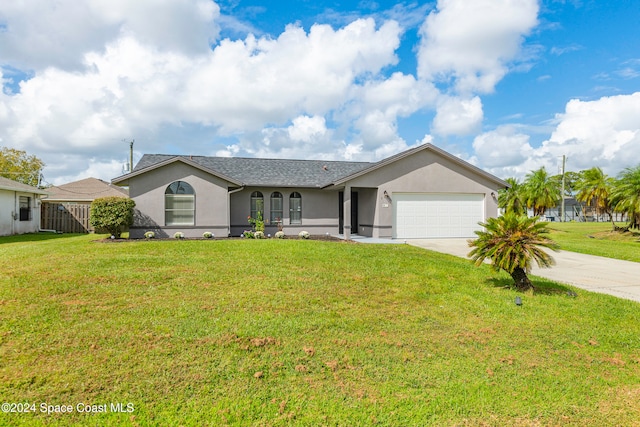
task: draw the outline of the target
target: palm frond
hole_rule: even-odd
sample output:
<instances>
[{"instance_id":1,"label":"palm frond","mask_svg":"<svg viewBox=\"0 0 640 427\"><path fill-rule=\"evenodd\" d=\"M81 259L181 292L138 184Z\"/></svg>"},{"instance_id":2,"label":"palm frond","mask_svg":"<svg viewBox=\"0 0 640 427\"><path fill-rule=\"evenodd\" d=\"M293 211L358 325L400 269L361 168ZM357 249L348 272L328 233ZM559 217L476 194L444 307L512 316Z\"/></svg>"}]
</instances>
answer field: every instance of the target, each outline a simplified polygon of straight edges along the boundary
<instances>
[{"instance_id":1,"label":"palm frond","mask_svg":"<svg viewBox=\"0 0 640 427\"><path fill-rule=\"evenodd\" d=\"M544 249L558 250L558 244L548 237L549 231L545 222L541 222L537 217L529 218L523 215L517 215L510 212L498 218L491 218L485 223L481 223L485 230L476 231L477 239L469 242L469 246L473 248L468 255L476 265L480 265L487 259L491 260L491 264L494 270L503 270L511 274L516 268L520 268L529 273L534 262L541 267L549 267L554 265L554 260Z\"/></svg>"}]
</instances>

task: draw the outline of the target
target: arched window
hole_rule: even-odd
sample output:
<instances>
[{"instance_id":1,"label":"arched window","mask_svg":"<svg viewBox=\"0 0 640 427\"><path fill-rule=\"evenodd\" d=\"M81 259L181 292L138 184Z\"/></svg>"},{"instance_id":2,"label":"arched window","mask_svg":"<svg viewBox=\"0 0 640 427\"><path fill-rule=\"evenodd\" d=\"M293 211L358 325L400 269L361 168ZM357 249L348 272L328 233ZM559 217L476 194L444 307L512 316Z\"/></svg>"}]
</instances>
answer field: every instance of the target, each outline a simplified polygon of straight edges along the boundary
<instances>
[{"instance_id":1,"label":"arched window","mask_svg":"<svg viewBox=\"0 0 640 427\"><path fill-rule=\"evenodd\" d=\"M260 191L256 191L251 194L250 209L250 217L256 219L259 211L264 219L263 213L264 215L264 200L263 195Z\"/></svg>"},{"instance_id":2,"label":"arched window","mask_svg":"<svg viewBox=\"0 0 640 427\"><path fill-rule=\"evenodd\" d=\"M270 200L270 220L271 224L276 225L282 221L283 213L283 195L279 192L272 192Z\"/></svg>"},{"instance_id":3,"label":"arched window","mask_svg":"<svg viewBox=\"0 0 640 427\"><path fill-rule=\"evenodd\" d=\"M175 181L166 188L165 193L165 225L169 226L176 225L195 225L195 193L191 185L183 181Z\"/></svg>"},{"instance_id":4,"label":"arched window","mask_svg":"<svg viewBox=\"0 0 640 427\"><path fill-rule=\"evenodd\" d=\"M289 208L290 212L289 213L290 220L290 224L302 224L302 209L301 196L299 192L294 192L290 195Z\"/></svg>"}]
</instances>

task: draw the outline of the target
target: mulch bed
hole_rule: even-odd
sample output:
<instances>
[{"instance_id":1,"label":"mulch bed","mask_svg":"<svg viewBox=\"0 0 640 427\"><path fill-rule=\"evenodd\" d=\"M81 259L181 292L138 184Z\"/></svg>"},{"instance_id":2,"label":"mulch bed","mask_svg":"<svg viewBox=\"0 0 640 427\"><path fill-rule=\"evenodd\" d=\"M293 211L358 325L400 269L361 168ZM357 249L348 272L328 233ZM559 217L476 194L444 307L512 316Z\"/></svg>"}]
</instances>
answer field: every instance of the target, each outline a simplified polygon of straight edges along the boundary
<instances>
[{"instance_id":1,"label":"mulch bed","mask_svg":"<svg viewBox=\"0 0 640 427\"><path fill-rule=\"evenodd\" d=\"M219 240L256 240L254 239L248 239L241 237L214 238L208 239L202 237L178 239L170 237L162 238L156 238L151 239L141 238L140 239L118 238L111 239L111 238L96 239L94 242L101 243L115 243L132 242L150 240L164 241L175 240L212 240L210 241ZM308 240L342 242L349 243L353 243L353 241L348 241L333 236L321 235L310 235ZM303 240L296 236L286 236L283 240ZM278 240L272 237L263 240Z\"/></svg>"}]
</instances>

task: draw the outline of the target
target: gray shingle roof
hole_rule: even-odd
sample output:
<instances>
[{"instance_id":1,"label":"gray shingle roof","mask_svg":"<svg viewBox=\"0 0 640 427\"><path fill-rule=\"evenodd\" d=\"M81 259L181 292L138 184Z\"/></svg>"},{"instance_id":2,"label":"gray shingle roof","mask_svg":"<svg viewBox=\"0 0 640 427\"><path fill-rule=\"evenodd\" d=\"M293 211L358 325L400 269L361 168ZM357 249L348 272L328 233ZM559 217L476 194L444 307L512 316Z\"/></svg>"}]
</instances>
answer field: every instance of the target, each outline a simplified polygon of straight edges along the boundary
<instances>
[{"instance_id":1,"label":"gray shingle roof","mask_svg":"<svg viewBox=\"0 0 640 427\"><path fill-rule=\"evenodd\" d=\"M33 186L31 186L2 177L0 177L0 189L12 191L18 191L27 193L31 193L44 195L48 193Z\"/></svg>"},{"instance_id":2,"label":"gray shingle roof","mask_svg":"<svg viewBox=\"0 0 640 427\"><path fill-rule=\"evenodd\" d=\"M43 200L50 201L92 201L97 198L108 197L128 197L127 191L99 179L90 177L88 178L61 185L48 188L48 197Z\"/></svg>"},{"instance_id":3,"label":"gray shingle roof","mask_svg":"<svg viewBox=\"0 0 640 427\"><path fill-rule=\"evenodd\" d=\"M493 175L431 144L427 143L410 149L374 163L363 162L275 159L165 155L157 154L145 154L135 167L132 173L116 178L111 181L116 184L127 183L129 178L144 173L150 170L176 161L180 161L218 176L236 185L272 187L310 187L323 188L332 185L340 185L357 177L371 172L414 154L422 150L428 150L451 161L472 172L492 181L502 187L509 187L508 183Z\"/></svg>"},{"instance_id":4,"label":"gray shingle roof","mask_svg":"<svg viewBox=\"0 0 640 427\"><path fill-rule=\"evenodd\" d=\"M341 178L363 170L374 164L366 162L329 161L317 160L298 160L222 157L190 156L182 156L151 154L145 154L135 167L133 172L141 171L157 164L177 157L196 163L202 167L226 176L242 183L247 186L302 187L324 187Z\"/></svg>"}]
</instances>

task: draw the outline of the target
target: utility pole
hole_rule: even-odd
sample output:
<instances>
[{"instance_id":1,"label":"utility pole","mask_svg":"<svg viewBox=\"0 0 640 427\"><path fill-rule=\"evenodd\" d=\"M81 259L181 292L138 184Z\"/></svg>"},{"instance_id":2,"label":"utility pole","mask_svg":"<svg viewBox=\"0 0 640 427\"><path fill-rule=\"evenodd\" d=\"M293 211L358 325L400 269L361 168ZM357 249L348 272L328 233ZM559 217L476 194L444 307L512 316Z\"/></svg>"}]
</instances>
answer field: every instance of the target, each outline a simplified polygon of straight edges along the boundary
<instances>
[{"instance_id":1,"label":"utility pole","mask_svg":"<svg viewBox=\"0 0 640 427\"><path fill-rule=\"evenodd\" d=\"M133 169L133 150L134 140L133 138L130 142L130 149L129 168L129 173L131 173Z\"/></svg>"},{"instance_id":2,"label":"utility pole","mask_svg":"<svg viewBox=\"0 0 640 427\"><path fill-rule=\"evenodd\" d=\"M560 222L564 222L565 218L565 171L566 159L566 155L562 155L562 176L561 197L561 217Z\"/></svg>"}]
</instances>

